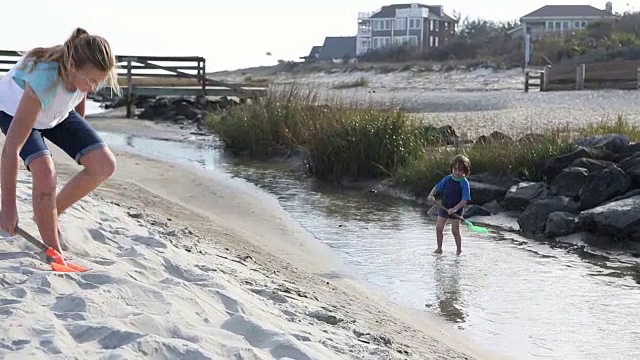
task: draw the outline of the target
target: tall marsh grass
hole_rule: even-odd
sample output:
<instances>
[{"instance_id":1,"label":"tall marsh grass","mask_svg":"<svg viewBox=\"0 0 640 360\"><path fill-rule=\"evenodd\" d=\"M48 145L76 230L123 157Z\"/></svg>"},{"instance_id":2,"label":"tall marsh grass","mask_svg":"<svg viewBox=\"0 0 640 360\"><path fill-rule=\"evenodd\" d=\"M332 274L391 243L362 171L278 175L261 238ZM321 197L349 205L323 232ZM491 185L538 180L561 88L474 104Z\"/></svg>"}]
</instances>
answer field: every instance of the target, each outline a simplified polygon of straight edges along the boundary
<instances>
[{"instance_id":1,"label":"tall marsh grass","mask_svg":"<svg viewBox=\"0 0 640 360\"><path fill-rule=\"evenodd\" d=\"M577 129L561 128L550 129L541 133L522 137L516 140L446 146L441 138L404 110L368 102L347 101L339 98L321 98L312 90L305 90L294 85L288 88L269 91L267 96L254 102L235 107L222 115L209 114L205 124L218 134L229 150L256 158L267 158L284 154L297 147L306 149L312 166L310 174L319 179L332 181L369 179L382 177L391 178L415 194L427 193L440 178L447 174L449 161L456 154L462 153L470 158L473 173L485 172L513 176L533 181L542 179L536 171L536 165L540 160L570 152L575 148L574 141L577 137L615 133L626 134L632 141L640 140L640 129L630 124L620 116L615 120Z\"/></svg>"},{"instance_id":2,"label":"tall marsh grass","mask_svg":"<svg viewBox=\"0 0 640 360\"><path fill-rule=\"evenodd\" d=\"M320 98L313 90L303 90L293 86L289 88L272 91L265 97L253 103L235 107L222 116L210 115L205 123L218 134L230 150L258 158L265 158L286 153L290 148L298 146L306 149L313 165L312 172L315 177L325 180L358 179L371 178L390 175L398 168L405 166L421 157L424 152L424 138L419 121L402 110L375 106L337 98Z\"/></svg>"}]
</instances>

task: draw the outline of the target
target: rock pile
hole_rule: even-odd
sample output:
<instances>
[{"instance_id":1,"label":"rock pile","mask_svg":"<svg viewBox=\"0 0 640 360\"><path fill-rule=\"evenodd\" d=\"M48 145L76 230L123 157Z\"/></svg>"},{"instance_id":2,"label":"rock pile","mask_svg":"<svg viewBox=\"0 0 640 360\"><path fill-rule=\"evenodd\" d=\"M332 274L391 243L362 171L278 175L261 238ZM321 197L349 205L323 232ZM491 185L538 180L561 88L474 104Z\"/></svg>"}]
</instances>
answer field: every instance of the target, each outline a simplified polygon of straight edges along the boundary
<instances>
[{"instance_id":1,"label":"rock pile","mask_svg":"<svg viewBox=\"0 0 640 360\"><path fill-rule=\"evenodd\" d=\"M135 108L143 109L141 113L137 116L140 119L162 121L169 121L177 123L182 123L189 122L200 123L206 113L229 109L231 107L243 103L244 101L229 97L223 97L213 100L203 96L191 97L168 97L136 96L134 104ZM92 100L102 103L105 109L122 107L126 106L126 100L122 97L111 97L104 95L93 95Z\"/></svg>"},{"instance_id":2,"label":"rock pile","mask_svg":"<svg viewBox=\"0 0 640 360\"><path fill-rule=\"evenodd\" d=\"M469 179L473 194L473 203L488 207L495 207L518 214L518 224L524 236L554 238L580 232L601 236L614 243L618 243L627 241L640 244L640 143L632 143L622 134L612 134L586 138L576 141L577 149L565 155L545 159L537 164L537 171L543 175L545 181L537 182L523 182L515 178L499 178L485 174L471 175Z\"/></svg>"}]
</instances>

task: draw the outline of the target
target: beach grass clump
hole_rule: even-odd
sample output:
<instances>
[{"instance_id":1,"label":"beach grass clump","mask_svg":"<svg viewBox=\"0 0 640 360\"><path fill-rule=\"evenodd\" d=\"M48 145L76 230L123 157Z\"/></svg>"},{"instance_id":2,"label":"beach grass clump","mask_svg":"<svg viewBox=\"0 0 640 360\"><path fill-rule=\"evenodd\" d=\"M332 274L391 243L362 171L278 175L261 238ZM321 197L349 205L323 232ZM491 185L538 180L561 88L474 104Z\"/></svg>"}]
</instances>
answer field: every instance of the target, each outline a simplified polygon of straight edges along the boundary
<instances>
[{"instance_id":1,"label":"beach grass clump","mask_svg":"<svg viewBox=\"0 0 640 360\"><path fill-rule=\"evenodd\" d=\"M565 154L575 149L575 145L571 141L571 135L564 129L552 129L536 135L526 135L517 140L494 141L485 143L466 144L457 146L432 148L425 151L425 155L409 167L397 172L396 177L397 182L404 184L407 189L416 194L427 192L444 176L449 174L449 163L452 157L458 154L465 154L471 161L472 173L488 173L498 175L508 175L531 181L540 181L541 177L537 170L536 166L541 160L551 157Z\"/></svg>"},{"instance_id":2,"label":"beach grass clump","mask_svg":"<svg viewBox=\"0 0 640 360\"><path fill-rule=\"evenodd\" d=\"M303 146L308 150L314 173L317 178L330 180L347 179L356 180L370 178L385 177L394 173L398 168L406 166L422 156L424 148L419 123L402 110L370 108L344 108L337 106L326 112L324 116L308 123L308 136Z\"/></svg>"},{"instance_id":3,"label":"beach grass clump","mask_svg":"<svg viewBox=\"0 0 640 360\"><path fill-rule=\"evenodd\" d=\"M578 135L581 137L585 137L610 134L623 134L632 142L640 141L640 127L629 122L622 114L618 114L615 119L612 121L605 119L597 123L586 125L578 130Z\"/></svg>"},{"instance_id":4,"label":"beach grass clump","mask_svg":"<svg viewBox=\"0 0 640 360\"><path fill-rule=\"evenodd\" d=\"M237 154L243 154L256 158L267 158L286 154L291 148L298 147L306 149L311 165L312 175L322 180L363 179L390 175L397 169L421 157L425 143L433 140L423 132L419 121L404 111L393 107L355 101L346 101L340 98L320 98L314 90L293 86L272 90L264 97L247 104L234 107L222 115L209 115L204 123L218 134L228 149Z\"/></svg>"}]
</instances>

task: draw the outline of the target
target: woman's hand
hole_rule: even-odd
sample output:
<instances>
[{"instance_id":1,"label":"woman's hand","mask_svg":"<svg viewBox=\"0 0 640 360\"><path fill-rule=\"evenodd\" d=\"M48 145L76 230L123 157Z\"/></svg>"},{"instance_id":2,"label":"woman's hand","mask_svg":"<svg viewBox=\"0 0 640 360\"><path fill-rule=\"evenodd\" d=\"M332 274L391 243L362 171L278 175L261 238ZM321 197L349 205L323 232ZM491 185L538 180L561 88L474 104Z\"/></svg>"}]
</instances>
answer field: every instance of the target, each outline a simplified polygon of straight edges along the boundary
<instances>
[{"instance_id":1,"label":"woman's hand","mask_svg":"<svg viewBox=\"0 0 640 360\"><path fill-rule=\"evenodd\" d=\"M17 210L2 210L0 213L0 229L10 236L15 236L16 227L18 222L18 215Z\"/></svg>"}]
</instances>

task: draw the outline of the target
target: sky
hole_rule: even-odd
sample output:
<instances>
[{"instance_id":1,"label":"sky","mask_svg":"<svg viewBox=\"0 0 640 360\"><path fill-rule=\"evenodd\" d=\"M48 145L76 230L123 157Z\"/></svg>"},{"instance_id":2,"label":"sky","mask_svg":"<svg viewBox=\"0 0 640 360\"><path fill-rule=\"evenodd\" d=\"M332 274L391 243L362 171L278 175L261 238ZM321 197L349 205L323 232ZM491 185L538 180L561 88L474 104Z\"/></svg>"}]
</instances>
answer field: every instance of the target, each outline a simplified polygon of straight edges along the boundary
<instances>
[{"instance_id":1,"label":"sky","mask_svg":"<svg viewBox=\"0 0 640 360\"><path fill-rule=\"evenodd\" d=\"M275 64L278 59L296 60L308 54L313 45L322 45L325 36L352 36L356 33L358 12L371 12L395 1L337 0L305 1L283 0L182 0L178 1L158 0L115 0L103 1L71 0L3 0L2 11L5 15L0 22L0 50L27 50L33 47L60 44L71 34L75 27L83 27L90 33L101 35L107 39L117 55L204 56L207 62L207 72ZM521 2L500 0L443 0L439 2L426 1L422 4L443 5L446 13L458 12L464 17L498 20L514 20L545 5L558 4L584 4L603 9L606 1L572 0L529 0ZM612 1L615 12L639 6L640 0L628 0L621 2ZM400 0L394 3L411 3Z\"/></svg>"}]
</instances>

